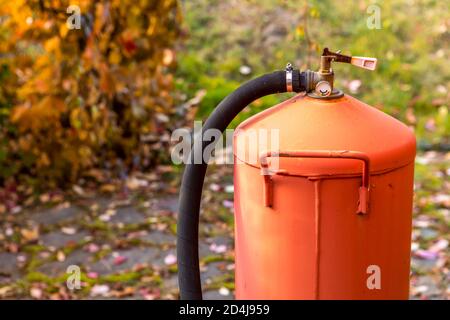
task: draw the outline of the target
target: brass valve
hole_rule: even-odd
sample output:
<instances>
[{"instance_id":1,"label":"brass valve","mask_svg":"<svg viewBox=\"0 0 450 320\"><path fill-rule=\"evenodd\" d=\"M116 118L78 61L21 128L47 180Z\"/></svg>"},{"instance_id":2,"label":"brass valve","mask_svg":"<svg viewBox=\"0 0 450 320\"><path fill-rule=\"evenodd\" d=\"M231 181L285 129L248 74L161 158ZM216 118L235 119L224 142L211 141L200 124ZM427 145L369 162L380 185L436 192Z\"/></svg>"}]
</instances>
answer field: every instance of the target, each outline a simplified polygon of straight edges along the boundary
<instances>
[{"instance_id":1,"label":"brass valve","mask_svg":"<svg viewBox=\"0 0 450 320\"><path fill-rule=\"evenodd\" d=\"M347 63L369 70L375 70L377 62L376 58L367 57L349 56L341 54L340 51L336 52L329 51L327 47L323 51L321 58L319 71L314 73L314 74L311 78L313 82L309 84L309 88L313 90L307 94L310 96L316 98L336 98L343 95L342 91L334 89L334 73L330 63L335 62Z\"/></svg>"}]
</instances>

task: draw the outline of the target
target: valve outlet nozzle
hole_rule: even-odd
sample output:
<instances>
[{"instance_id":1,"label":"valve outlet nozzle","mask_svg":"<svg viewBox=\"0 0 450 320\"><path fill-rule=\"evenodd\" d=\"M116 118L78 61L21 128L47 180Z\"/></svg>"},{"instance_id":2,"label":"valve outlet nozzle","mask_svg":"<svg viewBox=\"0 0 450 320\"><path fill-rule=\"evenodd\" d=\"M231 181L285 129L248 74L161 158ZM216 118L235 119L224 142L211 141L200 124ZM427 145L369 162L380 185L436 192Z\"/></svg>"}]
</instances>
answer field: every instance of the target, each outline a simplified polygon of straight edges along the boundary
<instances>
[{"instance_id":1,"label":"valve outlet nozzle","mask_svg":"<svg viewBox=\"0 0 450 320\"><path fill-rule=\"evenodd\" d=\"M376 58L366 57L362 57L355 56L351 57L351 64L371 71L375 70L377 64L377 60Z\"/></svg>"}]
</instances>

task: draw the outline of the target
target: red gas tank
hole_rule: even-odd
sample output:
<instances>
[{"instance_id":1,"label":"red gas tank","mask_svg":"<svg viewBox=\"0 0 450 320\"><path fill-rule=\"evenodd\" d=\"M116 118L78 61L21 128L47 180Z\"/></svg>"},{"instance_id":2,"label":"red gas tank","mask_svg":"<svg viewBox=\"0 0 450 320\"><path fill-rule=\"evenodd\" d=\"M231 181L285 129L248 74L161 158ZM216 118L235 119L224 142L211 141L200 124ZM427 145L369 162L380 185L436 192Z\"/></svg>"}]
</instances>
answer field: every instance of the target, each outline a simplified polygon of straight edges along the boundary
<instances>
[{"instance_id":1,"label":"red gas tank","mask_svg":"<svg viewBox=\"0 0 450 320\"><path fill-rule=\"evenodd\" d=\"M319 99L300 94L249 119L240 125L234 137L235 175L236 294L237 299L408 299L409 280L415 138L411 130L402 123L382 112L348 95Z\"/></svg>"}]
</instances>

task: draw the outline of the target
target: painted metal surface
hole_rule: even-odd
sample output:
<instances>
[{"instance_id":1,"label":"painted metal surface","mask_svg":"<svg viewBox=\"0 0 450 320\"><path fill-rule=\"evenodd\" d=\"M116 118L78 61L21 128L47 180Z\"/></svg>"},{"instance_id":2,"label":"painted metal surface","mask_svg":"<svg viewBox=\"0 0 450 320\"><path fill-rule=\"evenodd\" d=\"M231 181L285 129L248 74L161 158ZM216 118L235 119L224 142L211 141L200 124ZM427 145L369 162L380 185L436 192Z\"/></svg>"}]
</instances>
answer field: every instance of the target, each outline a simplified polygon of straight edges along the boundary
<instances>
[{"instance_id":1,"label":"painted metal surface","mask_svg":"<svg viewBox=\"0 0 450 320\"><path fill-rule=\"evenodd\" d=\"M297 96L246 121L235 136L235 174L236 298L241 299L408 299L409 279L415 139L409 128L378 110L347 96L335 100L319 101L303 96ZM241 143L248 138L248 132L254 128L279 129L279 150L273 153L261 145L256 152L262 156L257 163L246 162L244 155L248 154L248 147ZM360 188L366 186L370 189L367 214L356 215L361 197ZM270 175L271 193L267 195L267 178L260 174L271 170L272 155L280 155L275 174ZM343 159L333 150L352 150L356 158Z\"/></svg>"},{"instance_id":2,"label":"painted metal surface","mask_svg":"<svg viewBox=\"0 0 450 320\"><path fill-rule=\"evenodd\" d=\"M405 165L413 161L415 156L415 139L412 130L394 118L348 95L338 99L322 100L312 98L300 94L248 119L239 125L234 137L234 152L238 160L260 168L259 157L263 152L282 150L296 151L309 150L349 150L363 152L370 156L371 166L371 172L382 172ZM291 173L305 176L338 175L349 176L361 174L361 163L357 160L339 161L331 161L327 159L305 159L283 158L279 160L279 167L287 170ZM252 134L264 131L278 131L278 147L269 141L268 145L262 141L254 142ZM254 163L248 159L258 160Z\"/></svg>"},{"instance_id":3,"label":"painted metal surface","mask_svg":"<svg viewBox=\"0 0 450 320\"><path fill-rule=\"evenodd\" d=\"M359 191L359 196L357 214L366 214L368 209L370 166L370 158L365 154L360 152L343 150L344 151L337 151L309 150L307 151L283 151L275 152L271 151L264 153L260 156L261 170L261 174L263 175L264 185L264 205L268 207L272 207L273 203L272 201L273 187L272 175L277 173L286 174L290 174L284 170L279 172L279 171L270 172L270 168L266 158L273 157L308 158L320 158L343 159L354 159L361 160L363 164L362 173L362 182Z\"/></svg>"}]
</instances>

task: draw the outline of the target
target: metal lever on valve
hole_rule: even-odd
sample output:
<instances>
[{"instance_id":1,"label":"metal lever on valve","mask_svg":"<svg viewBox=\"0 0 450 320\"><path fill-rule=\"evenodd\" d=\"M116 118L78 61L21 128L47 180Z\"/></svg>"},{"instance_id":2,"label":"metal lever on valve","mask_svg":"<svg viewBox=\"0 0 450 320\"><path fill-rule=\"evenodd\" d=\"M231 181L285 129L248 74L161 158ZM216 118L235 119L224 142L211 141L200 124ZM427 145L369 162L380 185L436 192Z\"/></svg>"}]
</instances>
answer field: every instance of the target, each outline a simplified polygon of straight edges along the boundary
<instances>
[{"instance_id":1,"label":"metal lever on valve","mask_svg":"<svg viewBox=\"0 0 450 320\"><path fill-rule=\"evenodd\" d=\"M367 70L375 70L377 63L377 58L367 57L350 56L344 55L339 52L333 52L326 48L323 51L320 62L320 66L319 70L315 75L316 80L314 82L315 84L314 91L309 94L315 98L323 98L325 99L342 97L342 92L334 89L334 72L331 67L331 63L334 62L348 63Z\"/></svg>"},{"instance_id":2,"label":"metal lever on valve","mask_svg":"<svg viewBox=\"0 0 450 320\"><path fill-rule=\"evenodd\" d=\"M321 58L321 62L320 71L327 72L331 70L331 62L337 62L348 63L371 71L375 70L377 63L377 59L372 57L368 57L350 56L344 55L339 52L333 52L328 50L330 49L325 48L322 54Z\"/></svg>"},{"instance_id":3,"label":"metal lever on valve","mask_svg":"<svg viewBox=\"0 0 450 320\"><path fill-rule=\"evenodd\" d=\"M351 58L351 64L371 71L375 70L377 64L377 60L376 58L366 57L361 57L355 56Z\"/></svg>"}]
</instances>

